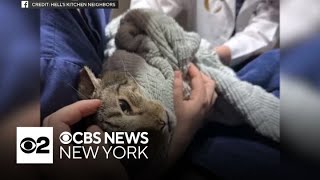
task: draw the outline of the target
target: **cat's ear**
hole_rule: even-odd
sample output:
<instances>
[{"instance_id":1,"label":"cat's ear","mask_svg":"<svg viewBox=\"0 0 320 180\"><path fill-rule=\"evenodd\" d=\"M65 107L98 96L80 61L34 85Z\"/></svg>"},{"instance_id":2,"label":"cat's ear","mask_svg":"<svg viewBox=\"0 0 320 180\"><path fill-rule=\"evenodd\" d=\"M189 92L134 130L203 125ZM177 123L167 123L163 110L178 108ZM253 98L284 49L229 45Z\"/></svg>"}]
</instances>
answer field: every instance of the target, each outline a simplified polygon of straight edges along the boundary
<instances>
[{"instance_id":1,"label":"cat's ear","mask_svg":"<svg viewBox=\"0 0 320 180\"><path fill-rule=\"evenodd\" d=\"M83 99L87 99L91 97L93 93L100 85L101 80L95 77L94 73L86 66L80 71L80 80L78 88L79 94L79 96Z\"/></svg>"}]
</instances>

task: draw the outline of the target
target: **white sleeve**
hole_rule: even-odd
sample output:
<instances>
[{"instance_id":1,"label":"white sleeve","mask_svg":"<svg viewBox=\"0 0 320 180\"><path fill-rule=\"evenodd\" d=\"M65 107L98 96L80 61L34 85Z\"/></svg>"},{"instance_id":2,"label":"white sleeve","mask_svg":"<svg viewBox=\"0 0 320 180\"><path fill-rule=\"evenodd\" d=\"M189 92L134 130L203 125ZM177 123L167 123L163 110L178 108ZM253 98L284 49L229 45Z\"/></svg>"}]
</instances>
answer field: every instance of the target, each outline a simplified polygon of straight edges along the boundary
<instances>
[{"instance_id":1,"label":"white sleeve","mask_svg":"<svg viewBox=\"0 0 320 180\"><path fill-rule=\"evenodd\" d=\"M170 16L174 17L180 13L180 12L183 8L183 4L182 0L131 0L130 9L141 8L149 8L154 9Z\"/></svg>"},{"instance_id":2,"label":"white sleeve","mask_svg":"<svg viewBox=\"0 0 320 180\"><path fill-rule=\"evenodd\" d=\"M231 50L232 64L237 64L241 62L247 58L253 55L257 55L261 53L271 49L275 46L278 41L279 37L279 9L278 2L262 1L257 7L255 12L255 16L251 19L248 26L241 32L236 33L233 37L228 40L224 45L228 46Z\"/></svg>"}]
</instances>

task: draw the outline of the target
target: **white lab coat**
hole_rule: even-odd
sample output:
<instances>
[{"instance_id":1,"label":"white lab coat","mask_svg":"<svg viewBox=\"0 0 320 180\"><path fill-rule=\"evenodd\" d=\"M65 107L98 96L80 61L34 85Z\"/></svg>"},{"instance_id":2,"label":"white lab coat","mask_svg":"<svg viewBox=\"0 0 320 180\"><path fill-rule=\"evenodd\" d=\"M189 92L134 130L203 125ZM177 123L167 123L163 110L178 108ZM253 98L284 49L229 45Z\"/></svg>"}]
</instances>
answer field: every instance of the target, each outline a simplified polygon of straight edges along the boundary
<instances>
[{"instance_id":1,"label":"white lab coat","mask_svg":"<svg viewBox=\"0 0 320 180\"><path fill-rule=\"evenodd\" d=\"M209 7L210 11L206 10L204 0L131 0L131 9L136 8L152 8L174 17L184 10L186 12L187 23L183 25L186 29L194 31L200 34L202 38L207 39L212 44L212 48L222 45L228 46L231 50L232 64L237 64L250 57L271 49L277 44L279 37L279 0L246 0L240 9L237 19L235 15L236 0L209 0ZM234 30L236 34L232 36Z\"/></svg>"}]
</instances>

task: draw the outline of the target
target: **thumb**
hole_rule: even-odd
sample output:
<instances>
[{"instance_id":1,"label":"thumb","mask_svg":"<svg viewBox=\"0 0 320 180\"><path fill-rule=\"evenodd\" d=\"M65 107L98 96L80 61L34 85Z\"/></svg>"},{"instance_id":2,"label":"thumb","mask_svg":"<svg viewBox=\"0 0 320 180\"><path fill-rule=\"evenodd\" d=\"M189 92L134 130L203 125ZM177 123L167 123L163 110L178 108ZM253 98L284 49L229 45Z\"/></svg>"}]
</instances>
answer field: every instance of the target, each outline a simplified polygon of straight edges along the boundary
<instances>
[{"instance_id":1,"label":"thumb","mask_svg":"<svg viewBox=\"0 0 320 180\"><path fill-rule=\"evenodd\" d=\"M204 81L201 73L197 67L193 64L191 64L189 69L189 73L191 80L191 85L192 91L191 93L190 100L198 99L199 97L202 98L207 97L204 85Z\"/></svg>"}]
</instances>

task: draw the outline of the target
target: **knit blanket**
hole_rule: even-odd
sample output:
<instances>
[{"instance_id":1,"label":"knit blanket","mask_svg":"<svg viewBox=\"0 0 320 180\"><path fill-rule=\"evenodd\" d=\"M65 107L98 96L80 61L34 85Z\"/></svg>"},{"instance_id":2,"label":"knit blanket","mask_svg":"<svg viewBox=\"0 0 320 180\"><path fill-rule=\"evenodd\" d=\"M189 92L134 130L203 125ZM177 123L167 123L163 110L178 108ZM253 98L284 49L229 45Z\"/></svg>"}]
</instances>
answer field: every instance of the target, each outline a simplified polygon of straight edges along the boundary
<instances>
[{"instance_id":1,"label":"knit blanket","mask_svg":"<svg viewBox=\"0 0 320 180\"><path fill-rule=\"evenodd\" d=\"M216 81L217 85L216 90L219 96L213 108L213 112L209 118L228 125L242 123L246 123L252 126L258 132L263 135L271 138L278 142L280 138L280 103L278 98L262 89L262 88L240 80L232 69L222 64L217 55L212 49L209 49L210 45L206 40L201 39L199 35L193 32L187 32L172 18L161 13L146 9L130 10L121 16L113 20L106 28L106 36L110 40L105 51L106 59L115 53L119 56L118 50L123 50L137 54L143 58L144 62L139 61L139 66L133 65L131 58L119 58L122 62L124 69L134 76L137 82L148 97L160 102L168 109L174 112L173 99L173 90L174 70L179 70L183 73L185 89L185 97L188 97L190 90L187 73L188 64L192 62L204 73Z\"/></svg>"}]
</instances>

